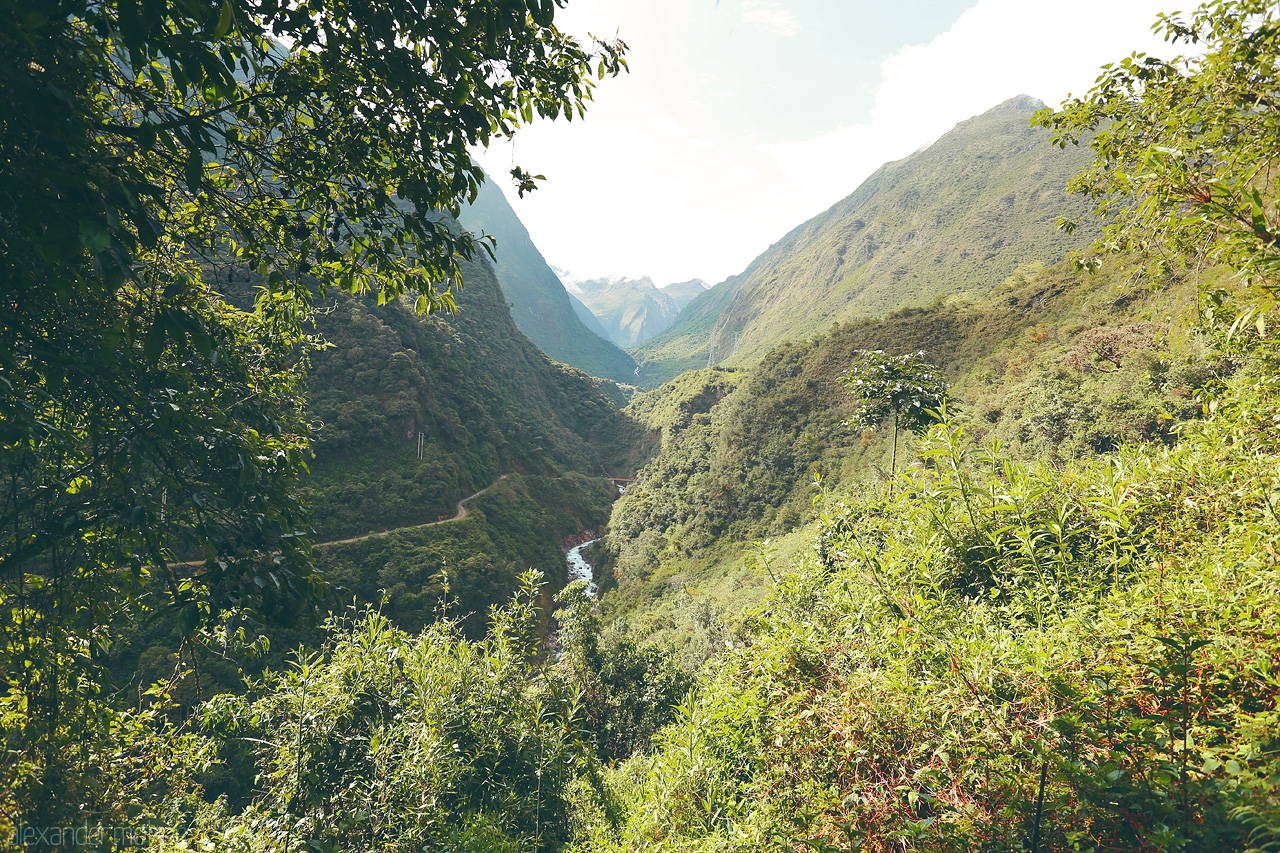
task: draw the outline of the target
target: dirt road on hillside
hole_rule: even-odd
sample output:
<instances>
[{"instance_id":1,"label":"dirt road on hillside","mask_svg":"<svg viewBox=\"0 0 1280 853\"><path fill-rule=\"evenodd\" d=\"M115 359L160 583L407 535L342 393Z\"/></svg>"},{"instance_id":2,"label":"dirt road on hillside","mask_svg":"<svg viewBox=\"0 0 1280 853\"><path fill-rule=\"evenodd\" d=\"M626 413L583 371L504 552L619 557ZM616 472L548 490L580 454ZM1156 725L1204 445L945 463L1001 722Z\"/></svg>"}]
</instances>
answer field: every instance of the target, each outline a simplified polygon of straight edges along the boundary
<instances>
[{"instance_id":1,"label":"dirt road on hillside","mask_svg":"<svg viewBox=\"0 0 1280 853\"><path fill-rule=\"evenodd\" d=\"M481 490L460 500L456 505L456 511L455 516L417 525L403 526L380 531L374 531L361 536L316 543L312 543L312 548L318 548L339 544L347 544L366 540L375 537L384 536L397 531L419 529L460 520L467 517L468 511L465 504L486 492L500 481L508 478L508 474L499 475L498 480ZM172 563L168 564L174 566L195 566L202 565L205 560Z\"/></svg>"},{"instance_id":2,"label":"dirt road on hillside","mask_svg":"<svg viewBox=\"0 0 1280 853\"><path fill-rule=\"evenodd\" d=\"M456 505L456 514L451 517L421 524L394 528L381 531L377 531L355 537L318 543L313 543L312 547L317 548L331 545L352 543L366 540L374 537L385 536L396 531L419 529L460 520L467 517L468 511L465 504L491 489L498 481L479 491L460 500ZM497 480L506 479L509 475L504 473Z\"/></svg>"}]
</instances>

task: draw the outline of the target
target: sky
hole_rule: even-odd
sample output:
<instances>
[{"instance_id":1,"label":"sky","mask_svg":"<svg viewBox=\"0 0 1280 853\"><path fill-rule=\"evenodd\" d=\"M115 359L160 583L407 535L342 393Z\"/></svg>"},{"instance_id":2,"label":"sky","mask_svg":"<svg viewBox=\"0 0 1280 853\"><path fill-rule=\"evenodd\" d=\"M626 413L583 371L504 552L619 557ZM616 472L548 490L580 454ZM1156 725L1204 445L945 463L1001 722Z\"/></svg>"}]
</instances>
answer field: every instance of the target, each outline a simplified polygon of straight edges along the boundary
<instances>
[{"instance_id":1,"label":"sky","mask_svg":"<svg viewBox=\"0 0 1280 853\"><path fill-rule=\"evenodd\" d=\"M1057 107L1069 95L1085 95L1104 65L1139 50L1167 57L1177 52L1150 31L1159 13L1192 8L1185 0L739 0L570 0L556 18L558 27L577 36L620 37L628 44L629 74L600 81L583 120L534 123L477 155L503 191L547 261L580 278L649 275L660 285L700 277L712 285L738 272L783 235L848 195L880 165L920 150L959 122L1022 93ZM506 176L514 164L547 179L520 200Z\"/></svg>"}]
</instances>

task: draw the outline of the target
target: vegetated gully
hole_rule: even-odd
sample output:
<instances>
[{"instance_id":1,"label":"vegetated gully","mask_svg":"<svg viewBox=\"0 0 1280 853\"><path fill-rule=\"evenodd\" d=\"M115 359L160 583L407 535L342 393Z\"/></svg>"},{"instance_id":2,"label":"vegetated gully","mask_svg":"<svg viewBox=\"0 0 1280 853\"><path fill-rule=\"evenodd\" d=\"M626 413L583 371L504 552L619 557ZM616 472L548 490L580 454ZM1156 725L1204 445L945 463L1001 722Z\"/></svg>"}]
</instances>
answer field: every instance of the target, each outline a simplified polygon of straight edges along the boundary
<instances>
[{"instance_id":1,"label":"vegetated gully","mask_svg":"<svg viewBox=\"0 0 1280 853\"><path fill-rule=\"evenodd\" d=\"M593 567L582 555L582 550L598 541L598 539L591 539L570 549L567 553L568 575L569 581L585 580L587 584L587 594L593 598L597 596L598 586L594 579Z\"/></svg>"},{"instance_id":2,"label":"vegetated gully","mask_svg":"<svg viewBox=\"0 0 1280 853\"><path fill-rule=\"evenodd\" d=\"M582 556L582 550L600 540L596 537L580 543L567 551L568 576L569 583L579 580L587 581L587 595L595 599L598 593L598 585L595 580L593 566ZM626 487L631 481L631 479L611 478L618 490L619 495L625 493Z\"/></svg>"}]
</instances>

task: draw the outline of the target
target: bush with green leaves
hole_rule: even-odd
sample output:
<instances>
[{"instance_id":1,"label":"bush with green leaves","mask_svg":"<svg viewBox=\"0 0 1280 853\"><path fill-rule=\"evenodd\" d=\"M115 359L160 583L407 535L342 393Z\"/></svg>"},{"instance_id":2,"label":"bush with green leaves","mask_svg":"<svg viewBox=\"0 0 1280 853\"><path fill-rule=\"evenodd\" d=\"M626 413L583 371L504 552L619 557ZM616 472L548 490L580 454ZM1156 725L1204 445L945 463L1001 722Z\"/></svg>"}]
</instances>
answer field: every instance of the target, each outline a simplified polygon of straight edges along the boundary
<instances>
[{"instance_id":1,"label":"bush with green leaves","mask_svg":"<svg viewBox=\"0 0 1280 853\"><path fill-rule=\"evenodd\" d=\"M466 642L453 622L441 621L415 637L397 630L376 612L334 628L329 640L319 651L301 651L286 670L269 674L244 697L222 696L206 705L199 715L201 728L212 740L250 743L256 756L258 794L240 814L228 815L216 804L205 806L186 833L189 844L236 850L409 851L509 851L566 849L573 836L572 799L592 750L583 737L580 705L574 693L559 690L556 681L536 680L533 665L539 647L539 575L530 572L510 605L493 609L491 631L482 642Z\"/></svg>"},{"instance_id":2,"label":"bush with green leaves","mask_svg":"<svg viewBox=\"0 0 1280 853\"><path fill-rule=\"evenodd\" d=\"M587 595L585 581L574 581L555 598L562 607L556 614L564 644L562 658L552 675L579 692L588 732L600 760L609 762L628 759L633 753L647 751L655 733L676 718L676 710L692 685L694 677L682 670L671 650L626 636L617 625L603 632L595 601Z\"/></svg>"},{"instance_id":3,"label":"bush with green leaves","mask_svg":"<svg viewBox=\"0 0 1280 853\"><path fill-rule=\"evenodd\" d=\"M1157 279L1180 264L1196 269L1224 263L1239 275L1240 283L1227 289L1239 300L1237 326L1265 337L1269 314L1275 311L1280 267L1280 136L1280 16L1267 0L1212 0L1185 14L1161 14L1155 28L1172 47L1185 46L1189 53L1168 58L1136 54L1106 66L1088 95L1068 101L1060 111L1041 110L1034 122L1053 131L1060 147L1087 141L1095 154L1093 164L1068 185L1094 203L1107 228L1097 245L1102 249L1136 254Z\"/></svg>"},{"instance_id":4,"label":"bush with green leaves","mask_svg":"<svg viewBox=\"0 0 1280 853\"><path fill-rule=\"evenodd\" d=\"M995 446L977 446L954 415L932 429L922 444L926 465L911 472L911 488L892 498L884 491L824 504L822 548L798 562L748 622L750 639L708 667L677 722L659 736L653 756L632 758L609 777L627 812L615 849L836 850L1071 850L1264 850L1277 839L1276 713L1280 702L1274 667L1280 645L1271 626L1280 615L1280 517L1273 491L1280 435L1266 392L1241 378L1208 423L1187 426L1176 448L1126 448L1107 458L1065 469L1011 463ZM746 743L746 755L722 749L725 743Z\"/></svg>"}]
</instances>

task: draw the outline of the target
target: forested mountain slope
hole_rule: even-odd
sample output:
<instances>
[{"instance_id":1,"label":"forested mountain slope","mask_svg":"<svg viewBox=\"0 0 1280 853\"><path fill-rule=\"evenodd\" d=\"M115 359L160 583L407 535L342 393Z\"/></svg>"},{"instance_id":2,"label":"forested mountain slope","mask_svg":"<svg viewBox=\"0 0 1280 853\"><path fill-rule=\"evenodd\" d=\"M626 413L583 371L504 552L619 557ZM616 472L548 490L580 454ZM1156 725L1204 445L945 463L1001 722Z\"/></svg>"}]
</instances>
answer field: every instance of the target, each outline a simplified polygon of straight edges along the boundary
<instances>
[{"instance_id":1,"label":"forested mountain slope","mask_svg":"<svg viewBox=\"0 0 1280 853\"><path fill-rule=\"evenodd\" d=\"M661 449L614 507L603 561L620 587L608 606L622 613L660 601L663 612L673 604L672 590L687 583L704 589L726 572L740 571L740 551L753 539L785 535L813 518L814 473L822 474L825 488L840 490L889 478L892 430L864 433L845 424L855 407L842 378L856 363L862 350L883 350L891 354L921 351L950 378L952 408L973 419L973 435L1003 441L1005 456L1061 464L1133 443L1169 441L1171 425L1200 411L1193 394L1231 366L1207 359L1199 343L1180 332L1192 288L1188 279L1170 279L1160 291L1131 291L1117 264L1090 275L1066 261L1028 275L1014 274L981 303L952 302L899 310L882 318L840 323L809 339L780 344L749 370L696 370L631 401L626 413L662 434ZM903 432L897 468L913 463L910 433ZM702 554L713 546L723 554ZM686 580L671 588L675 575Z\"/></svg>"},{"instance_id":2,"label":"forested mountain slope","mask_svg":"<svg viewBox=\"0 0 1280 853\"><path fill-rule=\"evenodd\" d=\"M690 367L716 363L743 364L757 359L779 341L804 337L839 321L884 315L899 308L926 305L941 296L982 297L1024 263L1054 263L1071 251L1085 246L1096 232L1087 226L1069 235L1054 227L1058 217L1079 215L1086 207L1081 199L1067 197L1065 183L1088 161L1089 150L1051 147L1048 134L1027 124L1041 103L1023 95L958 125L930 147L879 169L847 198L790 233L737 274L696 299L666 331L634 349L644 387L651 387Z\"/></svg>"},{"instance_id":3,"label":"forested mountain slope","mask_svg":"<svg viewBox=\"0 0 1280 853\"><path fill-rule=\"evenodd\" d=\"M337 297L316 319L316 328L332 345L315 357L310 377L311 410L319 423L312 474L305 483L320 540L429 521L453 513L456 501L511 471L544 475L576 471L600 477L608 450L591 442L593 428L609 429L616 416L617 387L555 362L542 353L516 328L491 266L483 258L466 265L456 315L421 316L400 302L378 306L372 298Z\"/></svg>"},{"instance_id":4,"label":"forested mountain slope","mask_svg":"<svg viewBox=\"0 0 1280 853\"><path fill-rule=\"evenodd\" d=\"M629 448L642 433L617 412L617 387L547 358L515 327L488 260L466 262L456 315L419 315L407 300L378 305L375 297L335 296L320 307L314 327L331 345L313 357L308 382L315 457L300 489L312 513L314 543L360 537L359 541L319 546L311 554L333 590L320 608L376 607L398 627L417 631L447 611L470 636L483 636L489 606L507 600L525 571L536 568L546 579L543 619L550 613L550 595L567 581L560 539L605 524L616 489L602 474L627 469ZM122 681L140 688L173 675L184 639L175 619L161 619L128 627L112 651L111 667ZM240 677L232 664L204 648L187 651L203 674L201 679L174 681L173 698L187 711L213 692L240 690ZM280 612L252 630L269 639L274 653L251 664L252 672L280 665L289 648L320 643L324 634L313 624L294 624L295 614ZM243 299L254 291L255 276L239 272L221 286ZM467 505L467 517L426 527L416 526L454 517L459 499L485 491ZM247 780L226 780L222 790L237 796L250 789Z\"/></svg>"},{"instance_id":5,"label":"forested mountain slope","mask_svg":"<svg viewBox=\"0 0 1280 853\"><path fill-rule=\"evenodd\" d=\"M577 368L591 375L623 382L631 382L635 366L630 356L585 324L572 304L570 296L533 243L528 233L491 177L483 183L475 203L461 210L459 219L464 227L496 237L495 264L497 277L516 325L534 344L553 359Z\"/></svg>"},{"instance_id":6,"label":"forested mountain slope","mask_svg":"<svg viewBox=\"0 0 1280 853\"><path fill-rule=\"evenodd\" d=\"M464 520L318 549L365 610L335 617L281 662L242 680L235 655L266 652L248 630L296 615L313 597L244 599L310 579L290 572L293 508L241 487L302 459L293 375L280 376L290 406L240 423L273 443L233 444L225 462L110 488L95 504L81 453L21 494L24 508L63 500L73 510L10 540L13 552L49 537L48 556L14 565L5 591L8 684L0 691L0 833L16 849L119 849L423 853L797 853L1011 853L1272 853L1280 849L1280 348L1273 321L1280 284L1280 185L1264 177L1280 160L1280 21L1263 0L1222 0L1157 26L1202 52L1187 60L1129 59L1107 67L1093 92L1045 120L1072 139L1106 126L1109 144L1079 186L1119 204L1104 259L1018 267L986 292L839 322L775 346L751 367L706 366L633 400L623 420L601 414L578 375L542 361L500 310L496 322L402 316L363 302L326 305L349 338L313 389L337 388L336 418L362 393L381 417L323 452L322 465L381 448L457 414L458 467L493 458L549 471L501 478ZM201 347L200 327L169 307L132 351L155 404L134 410L143 425L89 470L100 480L228 439L218 420L175 432L172 413L201 402L189 365L240 357L302 370L303 341L246 337L242 351ZM518 579L508 605L476 610L512 588L512 565L557 548L554 528L590 522L614 494L607 481L551 472L591 459L590 446L657 455L617 502L609 547L617 588L594 600L580 582L557 594L559 638L548 633L549 590L534 571ZM94 554L150 524L162 543L178 538L175 513L231 510L253 553L217 550L202 578L149 572L149 562ZM931 365L878 387L871 368L900 355L934 361L951 378L950 397L889 456L891 412L845 430L850 390L884 399L936 379ZM33 429L4 448L18 481L26 448L96 452L104 418L55 445L37 432L70 422L84 395L22 399ZM114 683L103 671L127 637L121 627L173 626L175 651L147 647L136 662L157 684ZM503 422L514 404L541 418L567 402L574 416L511 438ZM414 359L443 374L465 356L515 386L495 389L467 365L436 395ZM237 407L279 387L249 372L254 383L220 384L212 402ZM496 284L468 267L473 299L503 301ZM515 4L515 21L548 20L555 4ZM68 373L52 360L37 389L48 394ZM194 700L228 675L243 691ZM129 524L73 526L104 511ZM280 318L211 310L247 325ZM149 434L163 436L151 457L134 455ZM496 41L473 14L460 29ZM90 337L50 334L32 344L79 342ZM70 34L115 31L71 22ZM499 439L529 441L523 458ZM372 367L358 346L379 347ZM143 601L168 585L170 600Z\"/></svg>"}]
</instances>

